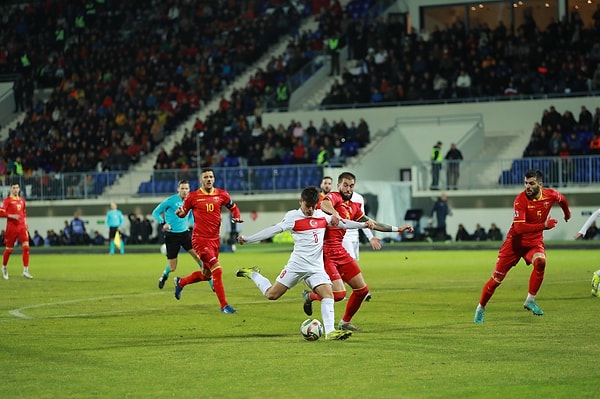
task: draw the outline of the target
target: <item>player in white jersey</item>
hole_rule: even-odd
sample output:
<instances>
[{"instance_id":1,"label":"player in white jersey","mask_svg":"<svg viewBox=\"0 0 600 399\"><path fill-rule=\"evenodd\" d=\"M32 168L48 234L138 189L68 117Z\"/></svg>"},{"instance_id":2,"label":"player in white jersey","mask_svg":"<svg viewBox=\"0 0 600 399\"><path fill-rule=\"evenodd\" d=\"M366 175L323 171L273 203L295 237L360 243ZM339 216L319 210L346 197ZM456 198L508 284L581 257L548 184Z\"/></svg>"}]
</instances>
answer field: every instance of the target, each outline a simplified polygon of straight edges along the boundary
<instances>
[{"instance_id":1,"label":"player in white jersey","mask_svg":"<svg viewBox=\"0 0 600 399\"><path fill-rule=\"evenodd\" d=\"M357 261L359 260L359 246L360 248L359 230L352 229L347 231L343 239L342 244L351 257ZM363 232L369 241L373 249L377 250L381 249L381 239L375 237L370 229L362 229ZM354 191L351 198L351 202L355 202L360 203L362 212L365 213L365 209L364 204L365 204L364 197L360 194ZM372 295L368 292L364 300L369 302L372 298Z\"/></svg>"},{"instance_id":2,"label":"player in white jersey","mask_svg":"<svg viewBox=\"0 0 600 399\"><path fill-rule=\"evenodd\" d=\"M343 238L342 245L354 260L359 260L359 248L360 244L359 235L359 230L353 229L347 231ZM363 232L369 241L373 249L377 250L381 249L381 240L373 235L372 231L369 229L362 229ZM361 204L361 211L365 214L364 197L360 194L354 191L351 198L351 202L356 202Z\"/></svg>"},{"instance_id":3,"label":"player in white jersey","mask_svg":"<svg viewBox=\"0 0 600 399\"><path fill-rule=\"evenodd\" d=\"M279 274L274 284L268 279L262 275L257 267L239 269L236 274L239 277L245 277L251 279L267 299L276 300L301 281L305 281L308 286L323 298L321 302L321 312L325 329L326 339L342 340L346 339L351 335L351 331L334 330L334 302L331 281L324 269L323 254L323 240L326 227L331 224L332 217L320 210L315 209L319 199L319 190L315 187L306 187L301 194L299 209L288 211L281 222L252 235L247 237L242 235L238 236L238 242L242 245L246 243L259 242L283 231L291 231L294 242L294 248L286 265ZM345 220L337 225L346 229L356 229L373 227L372 223L363 223Z\"/></svg>"}]
</instances>

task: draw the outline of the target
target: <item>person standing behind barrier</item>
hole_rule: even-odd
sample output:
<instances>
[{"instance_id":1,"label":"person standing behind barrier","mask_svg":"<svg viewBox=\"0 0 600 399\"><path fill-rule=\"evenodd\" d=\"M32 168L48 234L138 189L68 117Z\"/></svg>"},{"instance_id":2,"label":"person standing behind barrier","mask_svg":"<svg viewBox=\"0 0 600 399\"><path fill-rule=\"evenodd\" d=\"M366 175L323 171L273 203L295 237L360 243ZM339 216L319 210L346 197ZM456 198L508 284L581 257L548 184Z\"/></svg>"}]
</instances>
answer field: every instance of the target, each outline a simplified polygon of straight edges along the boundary
<instances>
[{"instance_id":1,"label":"person standing behind barrier","mask_svg":"<svg viewBox=\"0 0 600 399\"><path fill-rule=\"evenodd\" d=\"M329 53L331 56L331 65L330 76L339 75L340 73L340 44L339 32L337 32L329 38L327 44Z\"/></svg>"},{"instance_id":2,"label":"person standing behind barrier","mask_svg":"<svg viewBox=\"0 0 600 399\"><path fill-rule=\"evenodd\" d=\"M456 190L458 187L459 171L460 163L463 159L461 151L457 148L455 143L452 143L450 150L446 153L445 159L447 162L447 182L446 182L448 190Z\"/></svg>"},{"instance_id":3,"label":"person standing behind barrier","mask_svg":"<svg viewBox=\"0 0 600 399\"><path fill-rule=\"evenodd\" d=\"M120 230L123 225L124 221L124 217L122 211L117 208L117 204L113 202L110 205L110 209L107 213L106 218L106 224L109 229L109 254L112 255L115 253L115 238L117 234ZM123 240L120 240L119 250L122 255L125 252Z\"/></svg>"},{"instance_id":4,"label":"person standing behind barrier","mask_svg":"<svg viewBox=\"0 0 600 399\"><path fill-rule=\"evenodd\" d=\"M430 190L439 190L439 178L441 167L442 169L443 156L441 152L442 142L438 141L433 147L430 159L431 159L431 174L432 180Z\"/></svg>"},{"instance_id":5,"label":"person standing behind barrier","mask_svg":"<svg viewBox=\"0 0 600 399\"><path fill-rule=\"evenodd\" d=\"M438 240L444 241L448 240L448 237L446 229L446 220L447 216L451 216L452 214L451 210L448 204L447 197L446 193L442 193L438 199L435 202L430 213L430 223L435 215L436 219L436 233L435 238Z\"/></svg>"}]
</instances>

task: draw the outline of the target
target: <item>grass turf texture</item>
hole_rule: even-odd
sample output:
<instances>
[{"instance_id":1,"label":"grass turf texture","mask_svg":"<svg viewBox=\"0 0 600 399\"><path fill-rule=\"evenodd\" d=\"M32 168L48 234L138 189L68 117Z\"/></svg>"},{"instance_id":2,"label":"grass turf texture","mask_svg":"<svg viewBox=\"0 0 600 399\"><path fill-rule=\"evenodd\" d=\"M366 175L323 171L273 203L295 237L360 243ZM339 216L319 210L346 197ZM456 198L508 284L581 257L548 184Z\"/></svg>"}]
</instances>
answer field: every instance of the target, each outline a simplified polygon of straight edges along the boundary
<instances>
[{"instance_id":1,"label":"grass turf texture","mask_svg":"<svg viewBox=\"0 0 600 399\"><path fill-rule=\"evenodd\" d=\"M378 252L363 250L360 263L374 299L364 304L352 322L364 329L346 341L304 342L298 330L305 317L302 310L301 285L294 288L278 301L268 302L250 280L235 277L236 268L258 265L272 282L289 256L289 247L266 245L240 246L235 254L221 254L228 302L240 312L236 315L221 315L216 298L206 282L185 287L181 301L174 300L172 277L161 292L156 282L166 262L160 254L92 255L55 255L32 253L31 281L21 277L20 257L13 256L9 265L10 281L0 280L0 397L31 398L299 398L314 394L350 398L472 398L540 397L553 398L592 397L596 391L597 361L600 355L596 322L600 299L589 296L592 272L600 267L595 250L548 249L548 267L538 302L547 314L539 318L522 309L530 268L521 263L513 269L488 306L484 325L473 325L473 316L483 283L490 277L497 250ZM181 254L179 268L171 277L195 271L191 257ZM336 323L341 317L346 302L336 303ZM315 303L315 317L320 318L319 305Z\"/></svg>"}]
</instances>

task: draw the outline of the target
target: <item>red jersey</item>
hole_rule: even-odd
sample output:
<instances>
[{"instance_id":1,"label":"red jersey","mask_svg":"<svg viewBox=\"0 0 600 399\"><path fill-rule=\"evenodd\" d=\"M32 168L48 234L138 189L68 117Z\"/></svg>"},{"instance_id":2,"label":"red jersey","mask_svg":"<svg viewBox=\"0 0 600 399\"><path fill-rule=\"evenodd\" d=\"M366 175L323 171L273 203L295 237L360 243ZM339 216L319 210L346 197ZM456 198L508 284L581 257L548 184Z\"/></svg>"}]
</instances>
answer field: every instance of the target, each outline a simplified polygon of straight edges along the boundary
<instances>
[{"instance_id":1,"label":"red jersey","mask_svg":"<svg viewBox=\"0 0 600 399\"><path fill-rule=\"evenodd\" d=\"M570 214L566 198L556 190L548 188L542 188L540 198L531 200L527 198L525 191L521 192L515 199L514 204L514 211L513 222L507 234L507 238L511 238L514 244L524 247L532 247L538 245L543 245L543 229L533 232L517 233L518 224L522 223L544 225L554 204L559 204L565 214Z\"/></svg>"},{"instance_id":2,"label":"red jersey","mask_svg":"<svg viewBox=\"0 0 600 399\"><path fill-rule=\"evenodd\" d=\"M226 206L230 211L234 218L240 218L240 212L238 207L231 199L229 194L226 190L214 188L210 194L200 188L187 196L183 204L183 208L186 214L191 211L194 217L194 224L192 238L209 239L217 239L220 237L221 215L221 207Z\"/></svg>"},{"instance_id":3,"label":"red jersey","mask_svg":"<svg viewBox=\"0 0 600 399\"><path fill-rule=\"evenodd\" d=\"M7 218L7 230L25 228L26 226L26 202L24 198L18 196L14 197L10 195L3 200L0 210L0 217ZM8 218L8 215L13 215L11 214L16 214L20 216L18 220L12 218Z\"/></svg>"},{"instance_id":4,"label":"red jersey","mask_svg":"<svg viewBox=\"0 0 600 399\"><path fill-rule=\"evenodd\" d=\"M360 203L349 201L344 201L340 193L338 192L331 192L327 194L326 198L330 200L332 205L342 219L358 221L364 216ZM324 242L324 247L331 247L342 246L342 241L346 231L347 230L332 226L328 226L325 233Z\"/></svg>"}]
</instances>

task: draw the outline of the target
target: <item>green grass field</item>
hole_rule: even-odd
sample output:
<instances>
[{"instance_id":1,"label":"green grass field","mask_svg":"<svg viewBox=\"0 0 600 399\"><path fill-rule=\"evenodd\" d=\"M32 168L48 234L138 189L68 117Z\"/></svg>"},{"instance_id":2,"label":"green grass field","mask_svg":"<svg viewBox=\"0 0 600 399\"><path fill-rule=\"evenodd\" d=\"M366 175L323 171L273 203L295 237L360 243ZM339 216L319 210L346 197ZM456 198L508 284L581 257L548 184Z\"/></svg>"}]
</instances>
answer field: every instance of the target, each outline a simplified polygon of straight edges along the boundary
<instances>
[{"instance_id":1,"label":"green grass field","mask_svg":"<svg viewBox=\"0 0 600 399\"><path fill-rule=\"evenodd\" d=\"M223 315L206 282L185 287L181 301L174 300L172 280L161 292L156 284L165 262L160 254L93 255L53 255L33 252L31 264L32 281L21 278L20 256L13 256L9 265L10 281L0 280L0 398L296 398L313 397L372 398L595 398L599 353L597 321L600 299L589 296L592 271L600 268L597 250L548 249L547 275L537 301L547 314L539 318L522 309L530 270L521 262L510 274L487 307L485 325L474 325L472 321L483 283L490 277L497 250L445 251L362 252L360 263L374 299L364 304L353 321L364 330L345 341L304 342L297 329L306 317L302 311L301 286L295 287L278 301L268 302L250 280L235 277L236 268L258 265L272 281L286 261L290 251L264 244L241 247L235 254L221 254L229 303L239 311L237 315ZM177 273L184 275L195 269L189 255L182 255ZM345 302L336 303L336 320L342 315ZM316 303L315 316L320 317Z\"/></svg>"}]
</instances>

